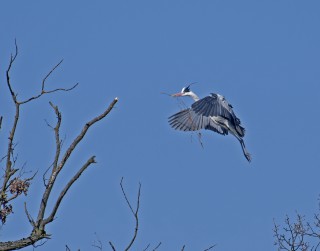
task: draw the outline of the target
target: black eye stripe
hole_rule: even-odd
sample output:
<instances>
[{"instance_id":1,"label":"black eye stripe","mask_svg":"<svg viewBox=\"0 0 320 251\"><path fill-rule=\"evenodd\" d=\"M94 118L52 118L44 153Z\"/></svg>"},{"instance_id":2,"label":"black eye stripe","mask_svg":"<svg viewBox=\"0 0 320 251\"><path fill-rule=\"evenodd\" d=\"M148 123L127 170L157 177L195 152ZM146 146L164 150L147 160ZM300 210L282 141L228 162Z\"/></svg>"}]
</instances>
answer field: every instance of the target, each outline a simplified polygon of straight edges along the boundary
<instances>
[{"instance_id":1,"label":"black eye stripe","mask_svg":"<svg viewBox=\"0 0 320 251\"><path fill-rule=\"evenodd\" d=\"M183 92L190 92L190 87L188 86L189 87L185 87L183 90Z\"/></svg>"}]
</instances>

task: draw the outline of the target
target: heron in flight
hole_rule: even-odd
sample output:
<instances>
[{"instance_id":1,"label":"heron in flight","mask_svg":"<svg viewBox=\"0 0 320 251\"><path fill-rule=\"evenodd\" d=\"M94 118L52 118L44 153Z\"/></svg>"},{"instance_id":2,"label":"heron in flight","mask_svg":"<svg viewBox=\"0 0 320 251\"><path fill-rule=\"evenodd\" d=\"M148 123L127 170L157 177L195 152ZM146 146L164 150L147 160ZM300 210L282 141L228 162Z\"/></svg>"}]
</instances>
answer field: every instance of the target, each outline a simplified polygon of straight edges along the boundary
<instances>
[{"instance_id":1,"label":"heron in flight","mask_svg":"<svg viewBox=\"0 0 320 251\"><path fill-rule=\"evenodd\" d=\"M228 103L222 95L213 93L209 96L200 99L195 93L190 90L190 85L183 88L181 92L170 96L176 97L189 96L195 101L190 108L185 109L169 117L169 123L175 130L190 131L197 131L202 129L211 130L223 135L230 133L238 139L241 145L244 155L249 162L251 161L251 155L246 149L243 138L245 134L245 128L241 126L240 119L234 114L232 105Z\"/></svg>"}]
</instances>

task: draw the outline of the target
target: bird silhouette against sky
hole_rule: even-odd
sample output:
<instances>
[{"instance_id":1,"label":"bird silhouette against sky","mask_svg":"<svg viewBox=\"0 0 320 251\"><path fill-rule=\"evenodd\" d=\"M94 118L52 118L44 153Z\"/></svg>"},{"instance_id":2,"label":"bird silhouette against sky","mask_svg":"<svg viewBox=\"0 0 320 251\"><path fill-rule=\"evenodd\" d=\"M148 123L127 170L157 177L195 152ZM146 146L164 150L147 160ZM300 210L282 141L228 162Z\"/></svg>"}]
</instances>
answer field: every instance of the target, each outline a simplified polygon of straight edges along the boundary
<instances>
[{"instance_id":1,"label":"bird silhouette against sky","mask_svg":"<svg viewBox=\"0 0 320 251\"><path fill-rule=\"evenodd\" d=\"M175 130L190 131L197 131L202 129L211 130L223 135L230 133L238 139L241 145L244 155L249 162L251 161L251 155L247 150L243 138L245 134L245 128L241 124L240 120L233 111L232 107L222 95L213 93L209 96L200 99L195 93L190 90L190 85L181 89L181 92L170 96L177 97L189 96L195 101L190 108L185 109L169 117L169 123Z\"/></svg>"}]
</instances>

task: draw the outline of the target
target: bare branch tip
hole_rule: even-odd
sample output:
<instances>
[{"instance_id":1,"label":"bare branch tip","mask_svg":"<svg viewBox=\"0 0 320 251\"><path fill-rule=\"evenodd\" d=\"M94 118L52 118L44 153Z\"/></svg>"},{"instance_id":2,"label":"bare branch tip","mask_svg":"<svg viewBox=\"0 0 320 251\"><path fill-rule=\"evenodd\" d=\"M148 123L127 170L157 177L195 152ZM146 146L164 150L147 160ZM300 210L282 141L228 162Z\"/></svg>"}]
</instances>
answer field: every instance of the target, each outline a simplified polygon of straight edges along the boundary
<instances>
[{"instance_id":1,"label":"bare branch tip","mask_svg":"<svg viewBox=\"0 0 320 251\"><path fill-rule=\"evenodd\" d=\"M113 251L117 251L116 250L114 246L110 240L109 243Z\"/></svg>"},{"instance_id":2,"label":"bare branch tip","mask_svg":"<svg viewBox=\"0 0 320 251\"><path fill-rule=\"evenodd\" d=\"M59 108L50 101L49 102L50 106L55 110Z\"/></svg>"},{"instance_id":3,"label":"bare branch tip","mask_svg":"<svg viewBox=\"0 0 320 251\"><path fill-rule=\"evenodd\" d=\"M90 159L92 163L97 163L96 159L95 161L96 156L92 156Z\"/></svg>"}]
</instances>

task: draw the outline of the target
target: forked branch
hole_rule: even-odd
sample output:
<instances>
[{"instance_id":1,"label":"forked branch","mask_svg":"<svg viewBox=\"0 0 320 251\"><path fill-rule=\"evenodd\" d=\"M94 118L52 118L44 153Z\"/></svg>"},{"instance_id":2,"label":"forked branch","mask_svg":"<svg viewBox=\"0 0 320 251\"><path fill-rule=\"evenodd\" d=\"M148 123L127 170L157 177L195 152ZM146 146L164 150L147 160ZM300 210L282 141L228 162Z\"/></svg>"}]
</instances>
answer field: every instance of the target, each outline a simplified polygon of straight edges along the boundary
<instances>
[{"instance_id":1,"label":"forked branch","mask_svg":"<svg viewBox=\"0 0 320 251\"><path fill-rule=\"evenodd\" d=\"M94 158L96 157L94 156L93 156L87 160L87 161L69 181L61 192L55 204L51 213L48 218L46 218L43 222L44 225L49 223L53 221L61 202L69 189L70 189L73 184L80 176L91 164L96 163Z\"/></svg>"},{"instance_id":2,"label":"forked branch","mask_svg":"<svg viewBox=\"0 0 320 251\"><path fill-rule=\"evenodd\" d=\"M138 215L140 206L141 185L141 183L139 183L139 185L137 197L137 203L135 208L132 206L126 194L125 190L123 186L123 177L122 177L120 182L120 186L124 197L129 208L135 219L135 228L133 236L130 241L128 245L125 249L125 251L127 251L131 248L135 241L138 233L139 225L139 219ZM113 251L116 251L116 249L114 245L113 245L111 241L109 241L109 243ZM160 246L161 242L160 244L157 246Z\"/></svg>"},{"instance_id":3,"label":"forked branch","mask_svg":"<svg viewBox=\"0 0 320 251\"><path fill-rule=\"evenodd\" d=\"M43 226L54 219L48 218L44 221L44 216L49 198L54 184L59 174L67 162L67 161L79 143L83 138L86 134L89 128L96 123L106 117L113 108L118 101L118 98L115 98L104 112L91 120L84 125L82 130L79 134L74 140L65 152L60 162L59 161L59 157L61 154L61 150L60 146L61 142L59 139L59 134L58 130L60 127L59 120L61 120L61 115L57 107L53 105L52 106L57 114L58 120L57 124L55 128L56 148L56 152L54 162L54 164L52 168L52 172L49 178L49 181L42 197L40 208L38 213L37 222L37 226L41 229L45 227ZM88 161L88 166L84 165L79 171L82 170L81 173L76 173L80 176L81 174L90 164L94 163L94 157L91 157ZM74 183L70 179L71 184L70 186ZM66 193L69 188L66 187ZM56 212L52 211L53 214L53 216Z\"/></svg>"},{"instance_id":4,"label":"forked branch","mask_svg":"<svg viewBox=\"0 0 320 251\"><path fill-rule=\"evenodd\" d=\"M21 104L24 104L36 99L40 98L42 95L51 93L59 91L70 91L77 87L78 85L78 83L69 88L58 88L51 90L45 90L45 87L46 81L50 76L60 65L63 61L62 59L60 62L53 67L47 75L43 78L41 88L41 92L37 95L31 97L23 101L18 102Z\"/></svg>"},{"instance_id":5,"label":"forked branch","mask_svg":"<svg viewBox=\"0 0 320 251\"><path fill-rule=\"evenodd\" d=\"M139 183L139 186L137 198L137 202L135 210L133 210L133 208L130 202L127 197L126 193L123 187L123 176L120 183L120 184L122 191L123 194L128 206L130 209L135 219L135 227L134 234L130 242L126 248L125 247L125 251L127 251L130 249L134 242L136 238L138 231L139 225L139 221L138 214L140 206L140 201L141 187L141 183Z\"/></svg>"}]
</instances>

